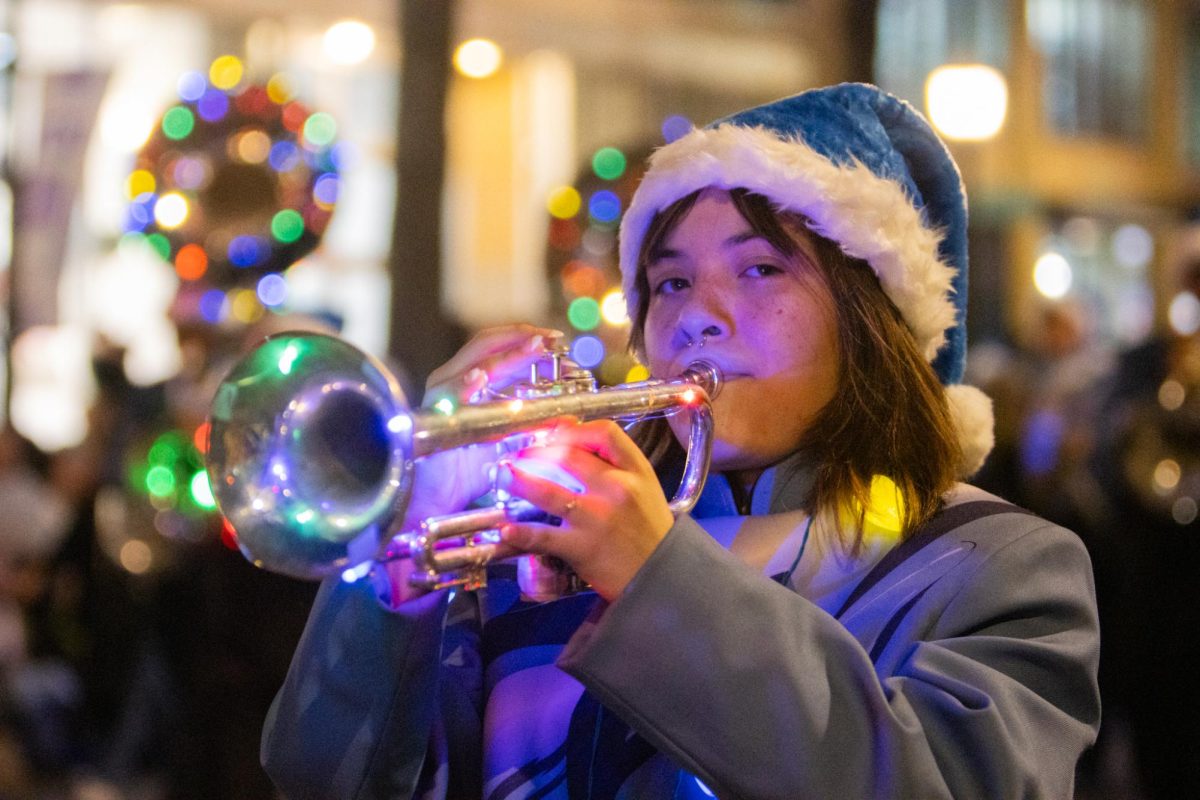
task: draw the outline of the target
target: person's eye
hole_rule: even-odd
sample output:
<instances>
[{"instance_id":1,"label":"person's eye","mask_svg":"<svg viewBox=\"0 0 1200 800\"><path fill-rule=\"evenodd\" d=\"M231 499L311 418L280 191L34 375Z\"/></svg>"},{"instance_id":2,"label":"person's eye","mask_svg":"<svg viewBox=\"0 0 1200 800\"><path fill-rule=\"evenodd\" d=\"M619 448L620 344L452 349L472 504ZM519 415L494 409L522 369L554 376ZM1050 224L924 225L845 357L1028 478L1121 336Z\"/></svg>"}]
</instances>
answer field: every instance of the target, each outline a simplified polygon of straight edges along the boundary
<instances>
[{"instance_id":1,"label":"person's eye","mask_svg":"<svg viewBox=\"0 0 1200 800\"><path fill-rule=\"evenodd\" d=\"M657 283L654 288L654 294L659 295L666 295L673 294L688 288L689 284L687 280L682 278L675 277L665 279Z\"/></svg>"},{"instance_id":2,"label":"person's eye","mask_svg":"<svg viewBox=\"0 0 1200 800\"><path fill-rule=\"evenodd\" d=\"M766 277L784 273L783 268L775 264L767 262L754 264L742 273L750 277Z\"/></svg>"}]
</instances>

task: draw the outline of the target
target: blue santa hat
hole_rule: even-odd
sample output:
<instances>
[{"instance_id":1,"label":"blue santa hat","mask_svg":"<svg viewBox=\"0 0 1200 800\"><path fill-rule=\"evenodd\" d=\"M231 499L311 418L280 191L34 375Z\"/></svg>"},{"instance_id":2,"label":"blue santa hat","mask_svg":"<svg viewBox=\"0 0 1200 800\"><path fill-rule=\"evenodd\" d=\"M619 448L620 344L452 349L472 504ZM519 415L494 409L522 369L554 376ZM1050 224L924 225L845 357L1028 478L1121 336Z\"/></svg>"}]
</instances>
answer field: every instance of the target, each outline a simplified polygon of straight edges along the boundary
<instances>
[{"instance_id":1,"label":"blue santa hat","mask_svg":"<svg viewBox=\"0 0 1200 800\"><path fill-rule=\"evenodd\" d=\"M642 241L654 216L677 200L702 188L742 188L766 197L777 209L802 214L816 233L838 244L844 252L869 264L945 386L964 454L963 476L977 471L994 443L991 402L980 390L961 384L966 357L967 207L961 176L947 148L913 106L871 85L848 83L809 91L734 114L687 134L656 151L621 224L620 263L628 308L637 309L636 269Z\"/></svg>"}]
</instances>

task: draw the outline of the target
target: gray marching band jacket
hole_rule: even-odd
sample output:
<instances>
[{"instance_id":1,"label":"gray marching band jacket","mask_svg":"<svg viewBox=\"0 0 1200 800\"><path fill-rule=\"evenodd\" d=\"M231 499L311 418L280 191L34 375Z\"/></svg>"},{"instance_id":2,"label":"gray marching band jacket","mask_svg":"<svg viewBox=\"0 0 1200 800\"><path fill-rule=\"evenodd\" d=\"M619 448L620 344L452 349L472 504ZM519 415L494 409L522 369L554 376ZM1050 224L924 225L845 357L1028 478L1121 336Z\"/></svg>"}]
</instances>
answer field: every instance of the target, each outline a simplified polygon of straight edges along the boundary
<instances>
[{"instance_id":1,"label":"gray marching band jacket","mask_svg":"<svg viewBox=\"0 0 1200 800\"><path fill-rule=\"evenodd\" d=\"M690 516L681 517L623 595L609 606L590 593L541 604L522 603L502 577L478 593L433 593L386 611L367 582L328 581L321 589L284 685L267 718L262 745L263 766L289 800L309 798L789 798L1070 798L1078 756L1095 740L1100 714L1097 681L1099 638L1090 561L1077 536L973 487L959 485L935 520L884 554L846 586L809 600L788 580L771 580L730 553ZM755 488L752 511L777 513L797 508L807 482L799 469L786 462L764 474ZM714 475L694 516L736 513L728 483Z\"/></svg>"}]
</instances>

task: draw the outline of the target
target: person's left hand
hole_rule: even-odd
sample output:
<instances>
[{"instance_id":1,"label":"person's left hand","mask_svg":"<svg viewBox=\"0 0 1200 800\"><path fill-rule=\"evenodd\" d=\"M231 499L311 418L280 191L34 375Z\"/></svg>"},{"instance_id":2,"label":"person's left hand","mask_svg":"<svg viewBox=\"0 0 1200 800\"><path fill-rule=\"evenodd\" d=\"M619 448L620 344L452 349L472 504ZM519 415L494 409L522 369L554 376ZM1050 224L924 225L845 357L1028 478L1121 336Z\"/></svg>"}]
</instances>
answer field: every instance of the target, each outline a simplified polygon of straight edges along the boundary
<instances>
[{"instance_id":1,"label":"person's left hand","mask_svg":"<svg viewBox=\"0 0 1200 800\"><path fill-rule=\"evenodd\" d=\"M543 444L526 449L500 464L499 486L562 520L561 525L513 521L501 528L503 543L518 552L555 556L565 561L607 601L617 598L672 527L674 519L653 468L638 447L614 421L600 420L582 423L562 423L553 428ZM525 458L551 462L562 468L584 487L579 493L520 467Z\"/></svg>"}]
</instances>

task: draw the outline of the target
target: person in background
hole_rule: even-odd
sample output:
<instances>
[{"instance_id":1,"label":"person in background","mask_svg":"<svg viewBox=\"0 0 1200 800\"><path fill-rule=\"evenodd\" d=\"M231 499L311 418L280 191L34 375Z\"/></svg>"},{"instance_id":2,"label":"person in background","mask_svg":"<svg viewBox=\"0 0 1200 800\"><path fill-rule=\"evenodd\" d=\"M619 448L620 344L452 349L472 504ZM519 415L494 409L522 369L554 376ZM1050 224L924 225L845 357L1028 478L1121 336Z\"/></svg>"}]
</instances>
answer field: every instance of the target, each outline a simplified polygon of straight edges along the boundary
<instances>
[{"instance_id":1,"label":"person in background","mask_svg":"<svg viewBox=\"0 0 1200 800\"><path fill-rule=\"evenodd\" d=\"M695 509L674 519L667 503L683 457L681 416L650 421L631 437L612 420L557 424L540 443L496 464L497 484L554 518L506 523L500 531L508 551L555 556L569 564L590 590L543 602L528 597L503 563L481 592L413 591L400 561L378 566L371 581L324 583L263 733L263 765L286 797L556 798L1070 798L1076 761L1096 737L1100 714L1096 677L1099 642L1090 560L1076 535L964 483L991 448L991 406L982 392L963 385L967 272L965 197L959 173L945 147L916 110L871 85L844 84L806 92L716 121L657 150L621 225L620 261L635 350L656 378L671 378L700 357L721 368L725 384L715 399L712 473ZM451 394L464 402L482 388L516 380L554 331L511 325L481 332L428 380L427 399ZM405 524L462 507L491 488L477 453L451 451L420 463ZM543 478L547 462L571 476L561 483Z\"/></svg>"},{"instance_id":2,"label":"person in background","mask_svg":"<svg viewBox=\"0 0 1200 800\"><path fill-rule=\"evenodd\" d=\"M1200 628L1200 605L1194 601L1196 576L1200 570L1200 524L1196 507L1200 499L1200 332L1171 331L1159 334L1121 354L1111 377L1099 387L1100 409L1097 443L1091 466L1111 528L1096 556L1106 642L1102 674L1106 701L1119 732L1133 744L1133 758L1144 796L1153 800L1200 796L1200 694L1195 677L1200 668L1200 645L1190 632ZM1200 307L1200 259L1192 259L1180 271L1179 288L1192 296L1192 307Z\"/></svg>"}]
</instances>

